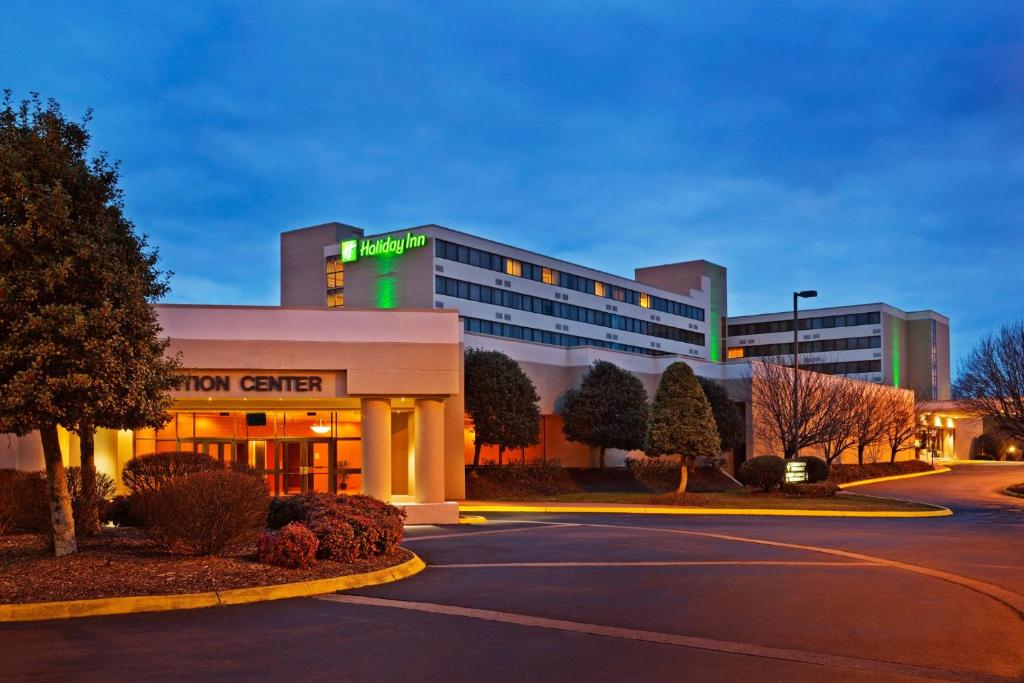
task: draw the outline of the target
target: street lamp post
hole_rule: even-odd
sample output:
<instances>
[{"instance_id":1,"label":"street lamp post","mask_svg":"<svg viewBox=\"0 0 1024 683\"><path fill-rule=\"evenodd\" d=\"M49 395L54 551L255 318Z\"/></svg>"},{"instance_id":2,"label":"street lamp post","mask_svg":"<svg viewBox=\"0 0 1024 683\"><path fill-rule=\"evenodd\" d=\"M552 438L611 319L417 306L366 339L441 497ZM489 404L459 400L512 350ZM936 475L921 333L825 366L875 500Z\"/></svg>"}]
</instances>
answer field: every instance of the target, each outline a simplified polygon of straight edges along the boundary
<instances>
[{"instance_id":1,"label":"street lamp post","mask_svg":"<svg viewBox=\"0 0 1024 683\"><path fill-rule=\"evenodd\" d=\"M804 290L793 293L793 367L794 371L793 400L793 425L792 448L793 457L798 456L799 410L799 347L798 298L812 298L817 296L817 290Z\"/></svg>"}]
</instances>

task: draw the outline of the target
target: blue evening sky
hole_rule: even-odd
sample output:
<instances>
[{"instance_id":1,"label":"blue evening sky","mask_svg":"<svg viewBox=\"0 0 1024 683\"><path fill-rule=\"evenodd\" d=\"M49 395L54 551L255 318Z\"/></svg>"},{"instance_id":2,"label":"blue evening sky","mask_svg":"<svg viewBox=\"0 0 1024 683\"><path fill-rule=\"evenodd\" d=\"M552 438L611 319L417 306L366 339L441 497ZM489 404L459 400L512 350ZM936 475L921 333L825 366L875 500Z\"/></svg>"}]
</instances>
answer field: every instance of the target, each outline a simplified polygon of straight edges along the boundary
<instances>
[{"instance_id":1,"label":"blue evening sky","mask_svg":"<svg viewBox=\"0 0 1024 683\"><path fill-rule=\"evenodd\" d=\"M1024 313L1024 3L972 1L624 2L154 2L0 2L0 87L57 98L74 118L92 106L95 145L121 160L129 215L160 249L165 267L174 271L172 302L278 303L278 232L335 219L375 232L434 222L624 275L639 266L704 257L729 268L730 314L784 310L793 288L817 288L820 306L883 301L905 309L933 308L952 317L954 362L984 331Z\"/></svg>"}]
</instances>

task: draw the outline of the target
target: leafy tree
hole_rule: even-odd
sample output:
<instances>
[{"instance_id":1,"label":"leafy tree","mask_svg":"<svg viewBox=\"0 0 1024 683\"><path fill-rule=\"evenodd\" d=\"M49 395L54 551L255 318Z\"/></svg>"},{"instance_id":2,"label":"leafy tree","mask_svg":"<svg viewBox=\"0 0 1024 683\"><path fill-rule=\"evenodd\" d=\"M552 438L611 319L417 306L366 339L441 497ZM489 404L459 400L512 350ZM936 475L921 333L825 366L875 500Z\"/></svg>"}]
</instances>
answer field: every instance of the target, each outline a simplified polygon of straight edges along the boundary
<instances>
[{"instance_id":1,"label":"leafy tree","mask_svg":"<svg viewBox=\"0 0 1024 683\"><path fill-rule=\"evenodd\" d=\"M743 415L736 405L730 398L726 390L720 383L708 378L698 377L699 382L710 405L720 439L720 450L724 451L734 449L745 441L745 424Z\"/></svg>"},{"instance_id":2,"label":"leafy tree","mask_svg":"<svg viewBox=\"0 0 1024 683\"><path fill-rule=\"evenodd\" d=\"M154 395L177 382L176 361L161 357L166 344L158 338L159 328L149 303L167 291L164 276L155 269L156 255L124 216L117 169L103 154L87 159L89 113L81 124L68 121L52 99L44 106L37 95L16 105L7 91L0 114L0 320L4 321L0 335L0 431L23 435L38 429L43 447L55 552L58 556L76 552L75 528L58 438L58 425L85 436L84 467L90 496L95 497L95 471L91 446L95 426L127 427L141 414L149 416L162 405Z\"/></svg>"},{"instance_id":3,"label":"leafy tree","mask_svg":"<svg viewBox=\"0 0 1024 683\"><path fill-rule=\"evenodd\" d=\"M653 400L647 432L645 450L648 455L656 456L674 454L681 456L679 493L685 491L689 471L698 456L714 457L719 455L721 442L710 405L690 366L682 362L677 362L670 365L663 373Z\"/></svg>"},{"instance_id":4,"label":"leafy tree","mask_svg":"<svg viewBox=\"0 0 1024 683\"><path fill-rule=\"evenodd\" d=\"M567 439L599 448L600 454L599 461L601 469L605 468L605 453L608 448L630 450L642 448L645 435L648 416L647 394L641 381L630 373L607 361L598 361L588 369L579 388L570 390L565 396L562 411L564 421L563 432Z\"/></svg>"},{"instance_id":5,"label":"leafy tree","mask_svg":"<svg viewBox=\"0 0 1024 683\"><path fill-rule=\"evenodd\" d=\"M464 368L465 396L465 410L474 424L474 469L478 467L480 452L483 445L496 445L499 450L499 464L506 449L524 448L538 442L540 414L538 405L539 397L533 384L516 362L503 353L476 349L466 349Z\"/></svg>"}]
</instances>

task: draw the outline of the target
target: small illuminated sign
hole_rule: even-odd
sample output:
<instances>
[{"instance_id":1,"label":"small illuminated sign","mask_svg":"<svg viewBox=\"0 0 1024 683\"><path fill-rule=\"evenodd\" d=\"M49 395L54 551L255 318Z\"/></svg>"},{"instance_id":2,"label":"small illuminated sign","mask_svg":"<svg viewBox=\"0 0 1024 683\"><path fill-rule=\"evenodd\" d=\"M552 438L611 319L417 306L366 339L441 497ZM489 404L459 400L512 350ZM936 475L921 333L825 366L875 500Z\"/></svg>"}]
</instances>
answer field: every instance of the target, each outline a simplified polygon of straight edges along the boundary
<instances>
[{"instance_id":1,"label":"small illuminated sign","mask_svg":"<svg viewBox=\"0 0 1024 683\"><path fill-rule=\"evenodd\" d=\"M785 483L803 483L808 481L808 475L806 469L806 462L798 461L791 461L786 463Z\"/></svg>"},{"instance_id":2,"label":"small illuminated sign","mask_svg":"<svg viewBox=\"0 0 1024 683\"><path fill-rule=\"evenodd\" d=\"M403 237L396 238L389 236L377 239L365 239L361 240L355 239L347 240L340 243L340 254L342 263L348 263L353 262L363 257L370 257L394 254L400 255L411 249L419 248L426 245L427 237L409 232Z\"/></svg>"}]
</instances>

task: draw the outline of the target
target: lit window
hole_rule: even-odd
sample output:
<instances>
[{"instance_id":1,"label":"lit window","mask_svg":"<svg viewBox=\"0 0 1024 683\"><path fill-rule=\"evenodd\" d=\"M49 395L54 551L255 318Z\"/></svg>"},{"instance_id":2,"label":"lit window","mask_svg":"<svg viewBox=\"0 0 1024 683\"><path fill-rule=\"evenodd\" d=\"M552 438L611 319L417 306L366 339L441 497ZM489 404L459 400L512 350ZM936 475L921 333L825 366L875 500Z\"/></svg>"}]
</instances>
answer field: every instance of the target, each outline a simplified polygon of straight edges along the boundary
<instances>
[{"instance_id":1,"label":"lit window","mask_svg":"<svg viewBox=\"0 0 1024 683\"><path fill-rule=\"evenodd\" d=\"M326 259L325 269L326 275L326 287L329 289L343 287L344 283L344 265L339 257L332 256Z\"/></svg>"},{"instance_id":2,"label":"lit window","mask_svg":"<svg viewBox=\"0 0 1024 683\"><path fill-rule=\"evenodd\" d=\"M730 359L744 358L744 348L740 347L728 348L727 357Z\"/></svg>"},{"instance_id":3,"label":"lit window","mask_svg":"<svg viewBox=\"0 0 1024 683\"><path fill-rule=\"evenodd\" d=\"M330 308L340 308L344 306L344 295L343 290L337 290L339 291L328 292L327 297L327 306Z\"/></svg>"},{"instance_id":4,"label":"lit window","mask_svg":"<svg viewBox=\"0 0 1024 683\"><path fill-rule=\"evenodd\" d=\"M608 295L607 294L608 287L603 283L595 281L594 284L594 291L595 295L603 297Z\"/></svg>"},{"instance_id":5,"label":"lit window","mask_svg":"<svg viewBox=\"0 0 1024 683\"><path fill-rule=\"evenodd\" d=\"M651 308L650 298L649 294L640 292L639 297L639 306L646 308Z\"/></svg>"},{"instance_id":6,"label":"lit window","mask_svg":"<svg viewBox=\"0 0 1024 683\"><path fill-rule=\"evenodd\" d=\"M508 274L522 277L522 262L510 258L506 258L506 263L505 272Z\"/></svg>"},{"instance_id":7,"label":"lit window","mask_svg":"<svg viewBox=\"0 0 1024 683\"><path fill-rule=\"evenodd\" d=\"M542 268L542 282L546 284L557 284L557 276L556 272L549 268Z\"/></svg>"}]
</instances>

